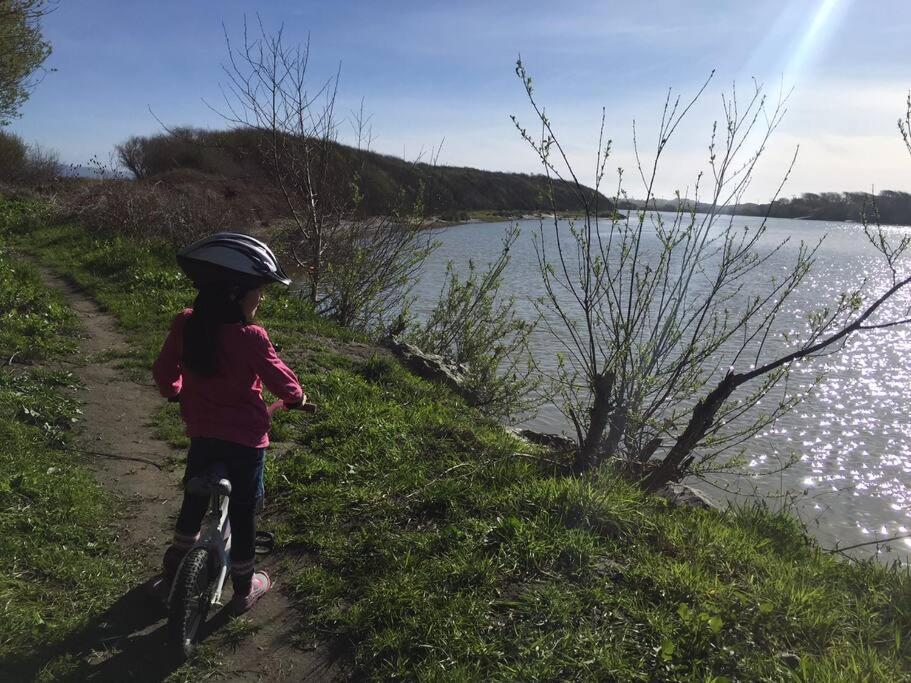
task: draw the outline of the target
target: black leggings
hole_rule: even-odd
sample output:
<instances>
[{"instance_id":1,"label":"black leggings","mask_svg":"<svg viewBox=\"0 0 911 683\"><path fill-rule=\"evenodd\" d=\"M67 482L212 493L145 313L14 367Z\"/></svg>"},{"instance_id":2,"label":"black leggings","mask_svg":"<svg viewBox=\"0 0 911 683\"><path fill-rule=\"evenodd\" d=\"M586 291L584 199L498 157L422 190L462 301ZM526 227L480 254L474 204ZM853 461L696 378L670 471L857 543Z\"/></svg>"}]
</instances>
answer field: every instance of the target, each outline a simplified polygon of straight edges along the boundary
<instances>
[{"instance_id":1,"label":"black leggings","mask_svg":"<svg viewBox=\"0 0 911 683\"><path fill-rule=\"evenodd\" d=\"M258 500L262 490L262 469L264 450L212 438L193 437L191 441L183 483L208 469L213 462L219 462L225 466L232 489L228 512L232 538L230 555L232 578L235 592L244 595L249 592L254 568L255 550L256 512ZM185 493L176 524L175 540L182 538L189 539L199 534L202 522L208 507L209 497Z\"/></svg>"}]
</instances>

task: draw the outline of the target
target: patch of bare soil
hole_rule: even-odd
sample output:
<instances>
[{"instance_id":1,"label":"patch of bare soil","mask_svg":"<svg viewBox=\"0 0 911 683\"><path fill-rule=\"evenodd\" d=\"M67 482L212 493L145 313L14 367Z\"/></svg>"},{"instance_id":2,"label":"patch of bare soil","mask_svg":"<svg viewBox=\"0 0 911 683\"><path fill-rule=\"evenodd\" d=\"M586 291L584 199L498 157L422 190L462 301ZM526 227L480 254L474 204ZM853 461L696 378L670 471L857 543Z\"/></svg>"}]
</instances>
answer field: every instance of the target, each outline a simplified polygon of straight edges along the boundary
<instances>
[{"instance_id":1,"label":"patch of bare soil","mask_svg":"<svg viewBox=\"0 0 911 683\"><path fill-rule=\"evenodd\" d=\"M172 535L173 521L181 500L180 471L170 471L164 463L175 451L155 438L149 420L163 401L153 387L132 382L118 367L118 358L127 351L127 341L116 327L115 320L72 283L44 270L43 275L46 285L61 292L82 322L83 331L73 371L84 387L80 390L84 413L80 437L98 481L118 496L122 503L113 516L122 550L127 556L139 558L146 570L146 580L131 589L83 631L52 652L35 653L42 663L65 654L84 663L89 670L88 680L133 681L161 681L175 673L178 680L212 679L238 681L328 681L338 675L330 663L326 647L303 651L293 641L297 615L281 591L280 557L272 556L260 564L274 579L277 587L243 618L252 622L251 633L229 647L218 637L232 619L223 608L211 613L205 628L207 641L218 646L213 657L187 671L167 640L166 613L148 589L148 580L159 572L161 557ZM225 603L231 596L230 585L226 587ZM121 458L142 458L155 464Z\"/></svg>"}]
</instances>

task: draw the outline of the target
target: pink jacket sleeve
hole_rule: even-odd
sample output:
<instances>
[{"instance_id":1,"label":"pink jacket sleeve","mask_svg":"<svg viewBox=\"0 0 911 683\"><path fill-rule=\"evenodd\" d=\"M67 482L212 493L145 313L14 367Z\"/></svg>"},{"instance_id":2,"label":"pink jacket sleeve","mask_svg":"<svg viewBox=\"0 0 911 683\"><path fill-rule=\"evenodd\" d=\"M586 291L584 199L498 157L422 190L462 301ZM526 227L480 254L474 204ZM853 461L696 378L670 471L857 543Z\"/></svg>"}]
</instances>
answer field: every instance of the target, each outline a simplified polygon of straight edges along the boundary
<instances>
[{"instance_id":1,"label":"pink jacket sleeve","mask_svg":"<svg viewBox=\"0 0 911 683\"><path fill-rule=\"evenodd\" d=\"M167 398L173 398L181 392L183 378L181 362L182 348L182 324L186 314L182 313L173 320L169 333L159 354L153 365L153 376L161 395Z\"/></svg>"},{"instance_id":2,"label":"pink jacket sleeve","mask_svg":"<svg viewBox=\"0 0 911 683\"><path fill-rule=\"evenodd\" d=\"M290 404L299 403L303 396L303 391L295 374L278 356L265 330L258 326L251 326L256 333L255 337L256 351L254 355L254 369L260 377L267 389L284 402Z\"/></svg>"}]
</instances>

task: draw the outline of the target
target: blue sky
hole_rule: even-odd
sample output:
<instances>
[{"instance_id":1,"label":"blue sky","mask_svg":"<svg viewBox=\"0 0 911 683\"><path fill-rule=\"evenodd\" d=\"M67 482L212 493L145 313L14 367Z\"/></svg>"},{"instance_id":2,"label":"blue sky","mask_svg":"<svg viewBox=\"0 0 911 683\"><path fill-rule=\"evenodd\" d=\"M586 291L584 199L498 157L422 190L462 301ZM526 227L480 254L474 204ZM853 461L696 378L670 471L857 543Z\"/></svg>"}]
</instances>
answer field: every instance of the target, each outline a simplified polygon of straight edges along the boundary
<instances>
[{"instance_id":1,"label":"blue sky","mask_svg":"<svg viewBox=\"0 0 911 683\"><path fill-rule=\"evenodd\" d=\"M735 82L744 93L755 76L774 94L782 80L795 86L787 115L758 170L746 198L763 201L775 188L797 143L802 150L784 194L842 189L911 189L911 163L895 128L911 83L911 4L905 0L804 0L601 2L386 2L298 2L65 0L45 21L45 33L55 49L46 66L56 69L38 87L11 128L28 140L58 150L63 161L81 164L94 155L106 160L114 145L131 135L160 132L160 124L217 127L224 124L205 102L220 105L226 53L222 21L231 37L239 37L245 15L252 21L258 12L268 30L284 24L288 41L311 41L313 81L328 77L341 63L340 112L345 115L363 100L372 117L375 150L412 158L444 141L439 163L535 173L535 158L508 120L511 113L530 123L529 110L513 66L520 52L572 160L590 180L601 105L607 108L608 133L614 141L614 165L632 170L631 122L635 119L648 151L667 88L690 95L714 68L715 79L668 150L657 190L663 195L689 187L705 164L712 121L721 115L721 92Z\"/></svg>"}]
</instances>

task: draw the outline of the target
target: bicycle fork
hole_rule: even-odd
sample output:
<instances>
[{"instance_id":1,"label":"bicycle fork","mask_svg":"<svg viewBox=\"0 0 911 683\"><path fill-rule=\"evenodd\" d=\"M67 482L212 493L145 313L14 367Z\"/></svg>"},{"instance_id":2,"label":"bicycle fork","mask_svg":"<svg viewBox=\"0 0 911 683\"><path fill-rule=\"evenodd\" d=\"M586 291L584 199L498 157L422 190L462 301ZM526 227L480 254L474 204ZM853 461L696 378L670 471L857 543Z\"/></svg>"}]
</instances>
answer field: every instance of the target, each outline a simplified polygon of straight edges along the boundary
<instances>
[{"instance_id":1,"label":"bicycle fork","mask_svg":"<svg viewBox=\"0 0 911 683\"><path fill-rule=\"evenodd\" d=\"M226 497L213 495L212 505L213 519L217 513L218 524L208 527L205 539L199 539L205 541L210 553L210 562L212 558L211 551L215 551L218 570L218 575L211 599L211 605L219 605L230 564L231 535L230 524L228 517L229 499Z\"/></svg>"},{"instance_id":2,"label":"bicycle fork","mask_svg":"<svg viewBox=\"0 0 911 683\"><path fill-rule=\"evenodd\" d=\"M208 518L210 522L185 557L181 564L192 554L192 550L203 547L206 551L210 575L217 575L210 599L210 606L219 605L230 564L231 532L228 512L230 500L227 496L212 493ZM168 603L171 603L175 586L172 585Z\"/></svg>"}]
</instances>

